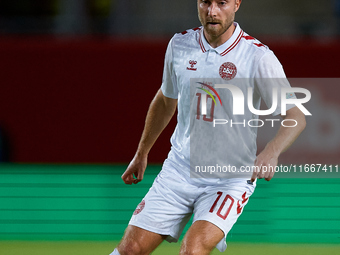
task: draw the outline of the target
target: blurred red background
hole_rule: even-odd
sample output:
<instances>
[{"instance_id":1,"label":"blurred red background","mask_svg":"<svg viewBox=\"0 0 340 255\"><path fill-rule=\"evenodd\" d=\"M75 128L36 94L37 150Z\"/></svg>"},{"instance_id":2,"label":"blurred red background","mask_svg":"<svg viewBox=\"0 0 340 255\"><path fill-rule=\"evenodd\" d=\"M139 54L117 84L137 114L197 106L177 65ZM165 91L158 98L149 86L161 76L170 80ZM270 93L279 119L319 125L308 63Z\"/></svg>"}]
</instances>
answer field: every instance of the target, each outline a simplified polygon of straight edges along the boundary
<instances>
[{"instance_id":1,"label":"blurred red background","mask_svg":"<svg viewBox=\"0 0 340 255\"><path fill-rule=\"evenodd\" d=\"M0 101L0 124L4 129L10 142L11 161L16 162L67 163L98 163L129 162L133 156L143 129L145 116L150 102L161 84L164 56L168 40L111 40L105 39L59 40L48 38L24 38L17 38L0 39L0 68L1 72ZM339 77L340 42L323 43L304 40L296 42L265 42L275 53L283 65L288 77ZM156 143L149 157L149 162L162 162L170 149L170 137L176 122L175 117Z\"/></svg>"}]
</instances>

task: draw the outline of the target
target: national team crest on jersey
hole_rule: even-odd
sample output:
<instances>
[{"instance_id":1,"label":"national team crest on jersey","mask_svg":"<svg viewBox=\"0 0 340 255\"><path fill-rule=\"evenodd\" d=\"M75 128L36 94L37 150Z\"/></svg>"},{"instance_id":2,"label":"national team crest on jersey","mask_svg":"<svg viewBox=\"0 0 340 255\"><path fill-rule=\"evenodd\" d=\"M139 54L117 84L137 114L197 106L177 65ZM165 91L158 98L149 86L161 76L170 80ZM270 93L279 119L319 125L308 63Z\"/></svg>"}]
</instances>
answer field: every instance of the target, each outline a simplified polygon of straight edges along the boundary
<instances>
[{"instance_id":1,"label":"national team crest on jersey","mask_svg":"<svg viewBox=\"0 0 340 255\"><path fill-rule=\"evenodd\" d=\"M134 212L133 215L137 215L138 214L144 209L145 205L145 202L146 201L142 200L137 207Z\"/></svg>"},{"instance_id":2,"label":"national team crest on jersey","mask_svg":"<svg viewBox=\"0 0 340 255\"><path fill-rule=\"evenodd\" d=\"M229 80L233 79L236 75L237 74L237 70L236 66L232 63L230 62L226 62L221 65L219 69L219 73L222 79L223 78L225 80Z\"/></svg>"}]
</instances>

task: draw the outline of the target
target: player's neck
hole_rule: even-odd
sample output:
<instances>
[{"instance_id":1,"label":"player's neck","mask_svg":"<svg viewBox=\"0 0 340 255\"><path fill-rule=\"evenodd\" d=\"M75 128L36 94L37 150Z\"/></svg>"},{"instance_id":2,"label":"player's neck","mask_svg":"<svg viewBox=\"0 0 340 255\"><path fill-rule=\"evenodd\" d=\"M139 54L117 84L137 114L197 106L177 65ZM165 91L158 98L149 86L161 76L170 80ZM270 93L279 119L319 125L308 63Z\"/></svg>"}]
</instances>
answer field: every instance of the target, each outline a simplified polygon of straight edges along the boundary
<instances>
[{"instance_id":1,"label":"player's neck","mask_svg":"<svg viewBox=\"0 0 340 255\"><path fill-rule=\"evenodd\" d=\"M230 39L234 32L236 28L236 27L233 23L222 35L218 36L215 37L207 33L206 30L203 30L205 38L211 47L216 48L223 44Z\"/></svg>"}]
</instances>

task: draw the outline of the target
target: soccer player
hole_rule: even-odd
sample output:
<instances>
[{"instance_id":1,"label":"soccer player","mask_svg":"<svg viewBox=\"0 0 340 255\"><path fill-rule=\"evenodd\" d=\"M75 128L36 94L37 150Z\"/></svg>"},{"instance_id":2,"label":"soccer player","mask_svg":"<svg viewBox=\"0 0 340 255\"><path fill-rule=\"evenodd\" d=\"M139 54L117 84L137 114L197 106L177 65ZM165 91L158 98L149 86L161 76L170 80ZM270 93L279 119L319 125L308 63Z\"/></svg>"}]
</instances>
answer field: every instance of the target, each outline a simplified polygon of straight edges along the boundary
<instances>
[{"instance_id":1,"label":"soccer player","mask_svg":"<svg viewBox=\"0 0 340 255\"><path fill-rule=\"evenodd\" d=\"M305 127L305 119L303 113L296 107L289 107L283 118L296 120L298 125L294 127L281 126L275 137L266 145L265 149L256 156L256 133L253 127L238 126L221 133L228 141L223 147L226 153L222 161L237 167L254 165L259 166L259 171L255 171L247 178L190 178L190 165L201 158L190 152L190 141L193 125L211 125L211 116L199 114L200 107L196 106L199 94L195 94L193 99L190 90L191 79L208 77L231 82L239 78L252 79L254 83L247 83L241 86L253 86L253 100L258 109L260 97L270 106L273 98L269 84L264 80L268 78L280 78L285 80L285 75L281 65L273 53L264 45L244 32L234 20L235 14L241 5L241 0L197 0L198 14L202 27L176 34L170 41L166 52L162 85L152 101L147 114L144 130L135 155L122 176L123 181L127 184L136 184L142 181L147 164L148 154L159 135L169 122L177 106L178 111L176 128L171 139L171 150L151 188L134 212L123 237L117 248L111 254L115 255L142 254L149 254L164 240L171 242L177 241L188 220L194 215L193 222L186 234L181 245L180 254L209 254L215 247L222 252L226 249L226 236L239 216L254 191L257 179L265 178L268 182L273 176L275 171L264 171L264 166L277 166L278 156L291 145ZM228 104L233 100L227 94L220 93L222 114L229 114ZM197 109L196 118L190 119L191 109ZM214 150L214 147L202 146L202 150ZM286 87L288 83L278 81L279 86ZM213 88L214 84L210 86L207 82L202 88ZM274 115L281 113L279 106ZM212 106L207 110L211 114Z\"/></svg>"}]
</instances>

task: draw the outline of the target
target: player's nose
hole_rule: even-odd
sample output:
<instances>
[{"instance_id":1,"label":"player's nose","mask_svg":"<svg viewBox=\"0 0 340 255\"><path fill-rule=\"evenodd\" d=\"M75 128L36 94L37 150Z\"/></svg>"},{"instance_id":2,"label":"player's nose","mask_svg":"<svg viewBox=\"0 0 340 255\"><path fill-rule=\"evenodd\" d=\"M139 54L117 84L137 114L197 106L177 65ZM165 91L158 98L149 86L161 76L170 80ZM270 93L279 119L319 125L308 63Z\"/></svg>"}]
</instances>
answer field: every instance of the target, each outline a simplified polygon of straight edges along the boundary
<instances>
[{"instance_id":1,"label":"player's nose","mask_svg":"<svg viewBox=\"0 0 340 255\"><path fill-rule=\"evenodd\" d=\"M208 15L212 17L215 17L217 13L217 9L218 7L216 2L212 2L208 8Z\"/></svg>"}]
</instances>

